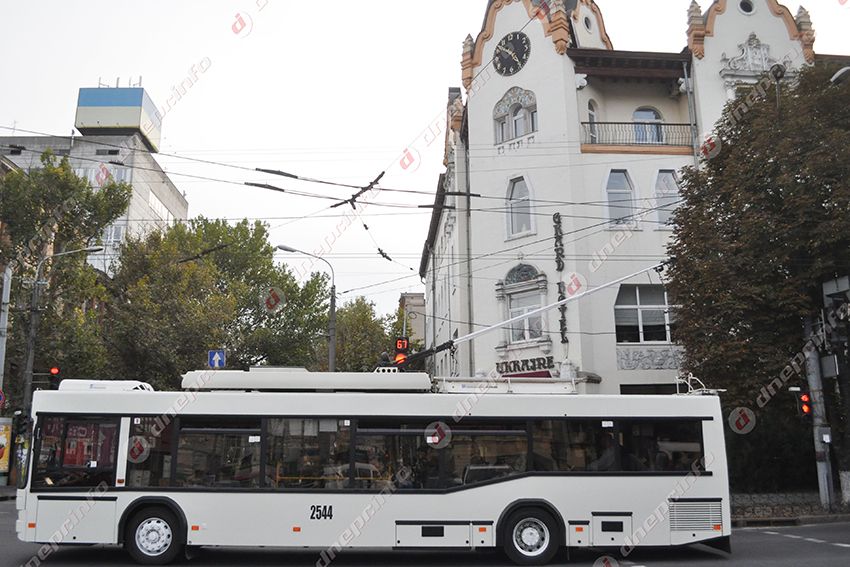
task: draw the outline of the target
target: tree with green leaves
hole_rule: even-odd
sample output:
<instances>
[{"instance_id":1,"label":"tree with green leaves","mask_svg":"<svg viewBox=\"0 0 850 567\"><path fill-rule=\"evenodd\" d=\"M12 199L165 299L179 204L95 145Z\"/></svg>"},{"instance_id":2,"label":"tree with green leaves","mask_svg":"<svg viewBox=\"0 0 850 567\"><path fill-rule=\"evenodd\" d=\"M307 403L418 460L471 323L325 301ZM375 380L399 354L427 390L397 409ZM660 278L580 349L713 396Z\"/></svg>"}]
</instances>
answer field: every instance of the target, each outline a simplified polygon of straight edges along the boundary
<instances>
[{"instance_id":1,"label":"tree with green leaves","mask_svg":"<svg viewBox=\"0 0 850 567\"><path fill-rule=\"evenodd\" d=\"M308 366L316 359L315 344L326 328L328 294L326 278L316 273L301 286L284 266L275 265L265 224L245 221L232 225L224 221L199 218L161 232L130 240L123 246L118 267L110 286L113 297L106 317L110 331L110 350L122 376L149 382L159 389L179 389L181 373L206 367L208 350L223 348L228 350L228 368L246 368L253 365ZM264 307L263 299L272 287L283 290L283 307L273 313Z\"/></svg>"},{"instance_id":2,"label":"tree with green leaves","mask_svg":"<svg viewBox=\"0 0 850 567\"><path fill-rule=\"evenodd\" d=\"M391 340L388 334L387 319L376 314L375 304L360 296L338 308L336 333L337 341L337 372L371 372L377 367L381 353L389 350ZM318 349L319 353L317 370L327 371L327 346L324 339Z\"/></svg>"},{"instance_id":3,"label":"tree with green leaves","mask_svg":"<svg viewBox=\"0 0 850 567\"><path fill-rule=\"evenodd\" d=\"M811 447L811 429L795 422L794 398L783 390L761 409L755 406L762 387L774 380L807 343L802 324L806 317L816 317L823 307L822 283L850 272L850 87L832 85L829 80L836 69L819 66L805 69L795 83L784 86L778 101L772 90L746 92L728 105L714 133L722 148L718 156L704 160L701 169L685 169L682 191L684 201L675 214L675 235L669 250L672 261L669 289L677 314L676 340L686 348L685 369L702 379L709 387L727 389L723 399L728 408L746 406L756 410L761 434L733 438L729 461L735 466L735 454L748 456L751 473L754 460L762 459L761 472L779 477L799 468L801 446ZM841 470L850 470L850 429L846 426L850 407L850 378L845 371L837 382L826 386L830 421L841 434ZM786 381L786 386L805 384L804 370ZM806 483L813 479L810 474L804 479L798 476L794 482ZM751 444L757 436L761 445Z\"/></svg>"},{"instance_id":4,"label":"tree with green leaves","mask_svg":"<svg viewBox=\"0 0 850 567\"><path fill-rule=\"evenodd\" d=\"M29 298L35 267L39 261L52 254L83 248L96 244L104 229L124 214L129 204L132 187L109 179L101 188L92 188L88 181L75 175L67 159L58 160L49 151L41 157L41 167L27 171L13 171L0 178L0 266L11 265L14 277L12 291L15 307L11 319L11 330L7 347L7 359L10 368L5 385L13 406L22 399L22 374L28 316ZM67 256L55 261L48 260L42 268L41 281L48 282L41 294L42 317L36 344L35 371L45 371L50 365L68 363L89 372L99 372L107 365L107 357L100 338L102 330L94 306L107 295L97 272L86 263L86 254Z\"/></svg>"}]
</instances>

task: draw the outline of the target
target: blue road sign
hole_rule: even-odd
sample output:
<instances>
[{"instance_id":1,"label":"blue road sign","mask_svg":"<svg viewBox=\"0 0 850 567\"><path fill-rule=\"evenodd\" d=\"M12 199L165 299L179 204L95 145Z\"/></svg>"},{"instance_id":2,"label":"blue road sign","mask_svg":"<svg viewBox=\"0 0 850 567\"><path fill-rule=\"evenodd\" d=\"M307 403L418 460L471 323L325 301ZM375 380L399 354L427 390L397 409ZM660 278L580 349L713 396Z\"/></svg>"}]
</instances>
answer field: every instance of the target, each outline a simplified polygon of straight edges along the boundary
<instances>
[{"instance_id":1,"label":"blue road sign","mask_svg":"<svg viewBox=\"0 0 850 567\"><path fill-rule=\"evenodd\" d=\"M208 353L208 364L210 368L215 369L224 368L226 363L226 356L224 350L209 350Z\"/></svg>"}]
</instances>

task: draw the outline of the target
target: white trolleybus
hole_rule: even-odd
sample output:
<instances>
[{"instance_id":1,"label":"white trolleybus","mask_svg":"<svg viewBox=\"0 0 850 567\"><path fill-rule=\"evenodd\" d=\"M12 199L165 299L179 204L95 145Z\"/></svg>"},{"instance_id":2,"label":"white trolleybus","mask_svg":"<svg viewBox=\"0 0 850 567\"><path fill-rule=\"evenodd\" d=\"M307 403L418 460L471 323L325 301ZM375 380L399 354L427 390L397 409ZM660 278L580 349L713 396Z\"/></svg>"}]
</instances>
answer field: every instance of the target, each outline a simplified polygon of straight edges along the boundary
<instances>
[{"instance_id":1,"label":"white trolleybus","mask_svg":"<svg viewBox=\"0 0 850 567\"><path fill-rule=\"evenodd\" d=\"M731 531L728 480L720 404L716 395L636 396L576 395L571 381L433 381L423 373L330 374L278 369L187 373L182 392L157 392L139 382L63 382L59 391L36 391L33 402L34 431L29 470L17 495L17 533L22 541L48 544L120 544L141 564L166 564L187 548L202 546L316 548L318 566L327 566L341 550L358 548L475 550L501 547L517 565L547 564L561 548L619 548L623 554L638 546L676 546L701 542L728 549Z\"/></svg>"}]
</instances>

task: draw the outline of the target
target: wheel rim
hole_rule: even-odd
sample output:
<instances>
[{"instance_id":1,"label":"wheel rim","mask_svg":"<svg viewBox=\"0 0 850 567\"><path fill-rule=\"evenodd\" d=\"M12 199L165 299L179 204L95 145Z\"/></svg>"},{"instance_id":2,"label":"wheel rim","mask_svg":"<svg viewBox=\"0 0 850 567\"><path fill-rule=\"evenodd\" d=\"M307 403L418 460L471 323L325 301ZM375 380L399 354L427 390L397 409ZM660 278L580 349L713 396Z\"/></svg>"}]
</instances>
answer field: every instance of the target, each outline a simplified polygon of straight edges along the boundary
<instances>
[{"instance_id":1,"label":"wheel rim","mask_svg":"<svg viewBox=\"0 0 850 567\"><path fill-rule=\"evenodd\" d=\"M135 535L135 540L137 548L143 553L148 556L154 557L162 555L170 548L173 538L172 530L169 524L165 521L159 518L147 518L137 527Z\"/></svg>"},{"instance_id":2,"label":"wheel rim","mask_svg":"<svg viewBox=\"0 0 850 567\"><path fill-rule=\"evenodd\" d=\"M516 524L513 533L513 540L515 548L523 555L527 557L535 557L540 555L545 552L549 545L549 531L545 523L536 518L526 518Z\"/></svg>"}]
</instances>

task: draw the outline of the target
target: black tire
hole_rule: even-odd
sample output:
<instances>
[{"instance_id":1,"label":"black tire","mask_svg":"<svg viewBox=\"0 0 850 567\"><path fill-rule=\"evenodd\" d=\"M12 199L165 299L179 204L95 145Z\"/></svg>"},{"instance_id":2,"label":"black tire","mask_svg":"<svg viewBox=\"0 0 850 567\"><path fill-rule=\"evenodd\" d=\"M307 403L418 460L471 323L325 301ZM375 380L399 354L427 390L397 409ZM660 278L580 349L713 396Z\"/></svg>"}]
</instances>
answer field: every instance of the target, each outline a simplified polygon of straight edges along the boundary
<instances>
[{"instance_id":1,"label":"black tire","mask_svg":"<svg viewBox=\"0 0 850 567\"><path fill-rule=\"evenodd\" d=\"M560 547L558 524L551 514L539 508L523 508L512 513L504 524L503 533L503 546L506 554L516 565L546 565L554 558Z\"/></svg>"},{"instance_id":2,"label":"black tire","mask_svg":"<svg viewBox=\"0 0 850 567\"><path fill-rule=\"evenodd\" d=\"M182 550L184 541L180 523L172 511L164 507L147 507L134 513L127 524L124 541L125 548L131 557L138 563L144 565L163 565L168 564L175 560ZM147 540L147 545L141 543Z\"/></svg>"}]
</instances>

